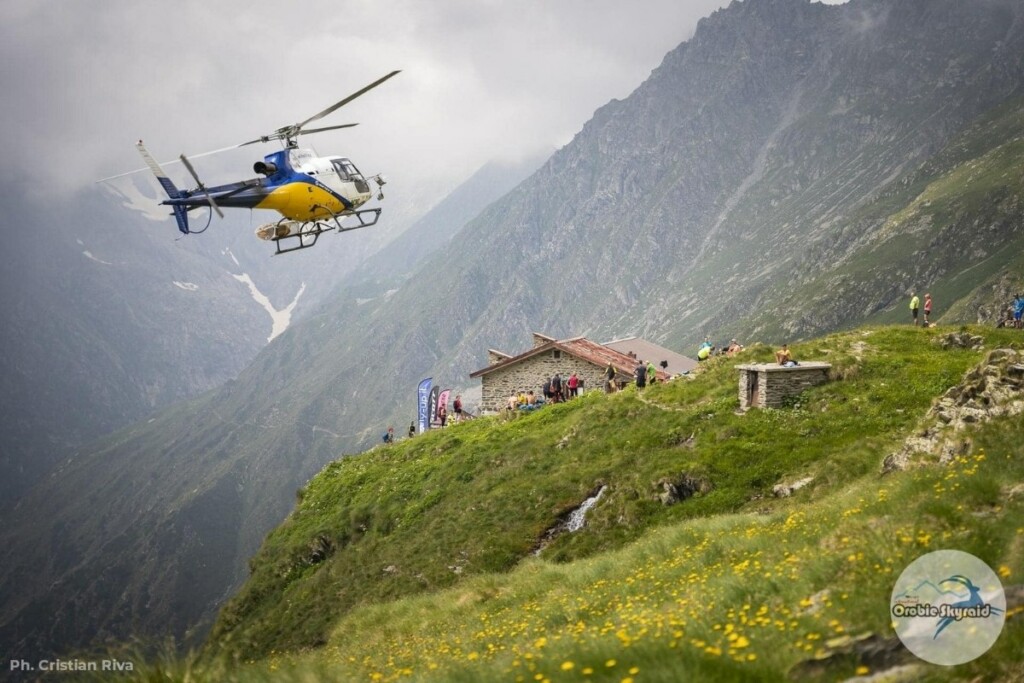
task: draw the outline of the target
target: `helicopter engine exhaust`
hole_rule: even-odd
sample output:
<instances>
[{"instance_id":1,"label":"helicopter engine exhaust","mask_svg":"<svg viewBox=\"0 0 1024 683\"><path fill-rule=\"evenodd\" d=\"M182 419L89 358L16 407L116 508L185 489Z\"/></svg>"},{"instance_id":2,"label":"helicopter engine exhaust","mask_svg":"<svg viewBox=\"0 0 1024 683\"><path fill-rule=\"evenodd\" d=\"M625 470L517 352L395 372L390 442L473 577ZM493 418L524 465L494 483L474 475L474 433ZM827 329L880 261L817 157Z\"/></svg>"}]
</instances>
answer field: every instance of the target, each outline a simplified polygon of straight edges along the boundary
<instances>
[{"instance_id":1,"label":"helicopter engine exhaust","mask_svg":"<svg viewBox=\"0 0 1024 683\"><path fill-rule=\"evenodd\" d=\"M258 161L254 164L253 168L256 173L265 175L269 177L277 172L277 166L272 162Z\"/></svg>"}]
</instances>

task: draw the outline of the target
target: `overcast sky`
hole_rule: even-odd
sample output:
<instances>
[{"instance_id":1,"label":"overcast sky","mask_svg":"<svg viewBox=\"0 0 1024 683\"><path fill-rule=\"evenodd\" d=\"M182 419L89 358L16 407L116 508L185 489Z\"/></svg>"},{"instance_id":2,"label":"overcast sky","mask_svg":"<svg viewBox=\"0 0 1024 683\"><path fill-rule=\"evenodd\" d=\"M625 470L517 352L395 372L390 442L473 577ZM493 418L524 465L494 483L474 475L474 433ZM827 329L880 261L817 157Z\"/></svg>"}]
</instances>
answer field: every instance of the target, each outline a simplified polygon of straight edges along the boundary
<instances>
[{"instance_id":1,"label":"overcast sky","mask_svg":"<svg viewBox=\"0 0 1024 683\"><path fill-rule=\"evenodd\" d=\"M141 166L132 143L142 137L160 161L235 144L304 119L395 68L403 73L317 124L359 122L358 128L306 138L320 153L349 155L366 174L383 171L406 186L449 188L487 161L533 155L565 145L600 105L633 91L675 46L691 37L698 19L727 3L723 0L647 0L633 4L614 0L453 0L437 1L307 0L303 2L106 0L100 3L0 0L4 148L17 151L2 171L4 183L23 173L58 182L61 190L89 185L95 179ZM201 162L211 184L249 177L253 160L278 148L270 143Z\"/></svg>"},{"instance_id":2,"label":"overcast sky","mask_svg":"<svg viewBox=\"0 0 1024 683\"><path fill-rule=\"evenodd\" d=\"M63 186L86 185L97 178L141 166L132 143L142 137L159 160L224 147L304 119L395 68L403 74L319 123L360 122L359 128L308 138L320 153L350 155L365 172L384 171L422 182L457 181L491 158L508 158L565 145L597 108L613 97L624 98L659 64L664 54L691 36L697 20L725 2L721 0L659 0L630 4L615 0L447 0L443 2L344 0L285 2L107 0L101 3L2 0L3 110L5 148L23 150L8 159L53 161L27 169L30 174L56 174ZM251 160L278 147L265 145L241 152L239 176L251 175ZM26 170L19 165L5 167L5 181Z\"/></svg>"}]
</instances>

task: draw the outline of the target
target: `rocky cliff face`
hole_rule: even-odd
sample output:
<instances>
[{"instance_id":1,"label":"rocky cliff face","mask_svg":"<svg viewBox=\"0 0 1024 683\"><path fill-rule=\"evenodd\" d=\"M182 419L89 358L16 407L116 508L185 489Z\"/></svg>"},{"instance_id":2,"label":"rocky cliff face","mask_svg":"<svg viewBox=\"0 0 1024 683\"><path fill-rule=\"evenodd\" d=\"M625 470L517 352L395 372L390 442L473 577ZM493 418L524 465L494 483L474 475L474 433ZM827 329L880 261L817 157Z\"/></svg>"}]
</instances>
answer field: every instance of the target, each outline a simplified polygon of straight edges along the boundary
<instances>
[{"instance_id":1,"label":"rocky cliff face","mask_svg":"<svg viewBox=\"0 0 1024 683\"><path fill-rule=\"evenodd\" d=\"M237 380L198 402L175 408L82 454L18 510L4 536L4 595L18 594L3 612L0 635L71 645L100 630L122 636L129 626L153 633L169 622L178 633L203 618L244 573L244 562L266 530L285 515L295 487L326 461L376 441L388 423L406 424L413 414L415 383L425 375L456 386L485 362L487 347L513 351L527 344L532 329L559 337L582 334L599 339L639 334L683 352L706 333L772 342L864 321L902 318L907 288L930 287L946 303L968 296L1020 253L1020 100L1024 78L1024 8L1008 0L855 0L836 7L795 0L745 0L702 20L693 39L677 48L629 98L602 106L574 139L524 182L487 208L404 282L376 280L338 288L313 315L274 341ZM82 620L62 620L59 635L45 614L78 608ZM158 564L129 570L121 561L127 555L163 558ZM58 511L48 502L63 496L84 516ZM117 607L104 612L97 607L119 585ZM188 591L198 566L204 573L203 591ZM70 549L52 558L36 548Z\"/></svg>"}]
</instances>

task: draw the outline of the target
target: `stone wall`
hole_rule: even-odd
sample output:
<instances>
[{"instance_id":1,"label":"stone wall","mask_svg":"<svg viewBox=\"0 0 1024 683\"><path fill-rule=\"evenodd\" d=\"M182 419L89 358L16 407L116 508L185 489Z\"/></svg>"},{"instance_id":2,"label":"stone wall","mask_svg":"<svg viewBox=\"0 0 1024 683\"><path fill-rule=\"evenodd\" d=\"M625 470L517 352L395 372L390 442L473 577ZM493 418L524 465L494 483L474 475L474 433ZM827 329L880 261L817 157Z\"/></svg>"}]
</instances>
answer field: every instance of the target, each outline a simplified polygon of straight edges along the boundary
<instances>
[{"instance_id":1,"label":"stone wall","mask_svg":"<svg viewBox=\"0 0 1024 683\"><path fill-rule=\"evenodd\" d=\"M538 396L542 396L543 383L557 372L563 378L563 384L574 371L583 382L583 391L603 389L605 368L577 358L563 351L551 350L501 369L486 374L481 377L482 387L481 410L497 411L506 407L508 397L514 393L533 391ZM560 358L555 358L556 353L560 354Z\"/></svg>"},{"instance_id":2,"label":"stone wall","mask_svg":"<svg viewBox=\"0 0 1024 683\"><path fill-rule=\"evenodd\" d=\"M749 365L737 366L740 372L738 389L741 409L746 410L752 407L781 407L787 398L797 396L808 388L827 382L830 363L808 362L794 367L784 367L773 364ZM752 385L756 380L757 386L755 396L751 396Z\"/></svg>"}]
</instances>

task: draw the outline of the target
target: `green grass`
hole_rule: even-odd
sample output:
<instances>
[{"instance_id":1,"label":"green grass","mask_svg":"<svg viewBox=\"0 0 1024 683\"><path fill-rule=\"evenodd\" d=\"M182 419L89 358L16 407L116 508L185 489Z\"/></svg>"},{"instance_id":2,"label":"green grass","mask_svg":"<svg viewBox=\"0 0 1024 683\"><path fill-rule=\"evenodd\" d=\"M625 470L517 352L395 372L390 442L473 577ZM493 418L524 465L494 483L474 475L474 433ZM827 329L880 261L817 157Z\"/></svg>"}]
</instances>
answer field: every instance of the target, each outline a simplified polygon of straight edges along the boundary
<instances>
[{"instance_id":1,"label":"green grass","mask_svg":"<svg viewBox=\"0 0 1024 683\"><path fill-rule=\"evenodd\" d=\"M948 330L907 328L857 330L794 346L797 358L831 360L842 379L809 391L787 408L737 414L736 363L769 359L772 349L757 345L738 359L718 359L696 378L607 397L598 393L528 415L479 420L334 462L303 489L295 513L265 540L246 586L223 610L199 667L219 678L261 679L294 668L299 679L337 670L340 680L399 679L406 668L425 680L491 680L491 673L545 675L573 681L588 666L597 680L621 680L634 665L644 673L636 680L676 680L683 672L716 680L771 680L820 647L819 639L800 641L810 632L826 638L842 632L886 630L884 601L897 571L923 550L949 543L1021 573L1018 508L1010 505L987 517L973 514L999 503L1002 482L1024 480L1016 459L987 470L1024 432L1019 420L985 428L975 440L988 454L982 472L963 485L956 505L936 497L934 486L948 474L937 467L879 479L879 464L918 424L932 401L982 358L977 351L942 351L932 340ZM602 483L609 487L581 532L560 536L536 558L531 554L543 532ZM687 474L710 481L713 489L670 507L657 500L658 482ZM810 474L816 479L792 499L774 499L772 485ZM833 590L828 610L802 615L799 604L827 586ZM979 330L996 346L1024 341L1013 331ZM726 624L741 630L749 645L729 651ZM750 623L764 607L772 625Z\"/></svg>"}]
</instances>

